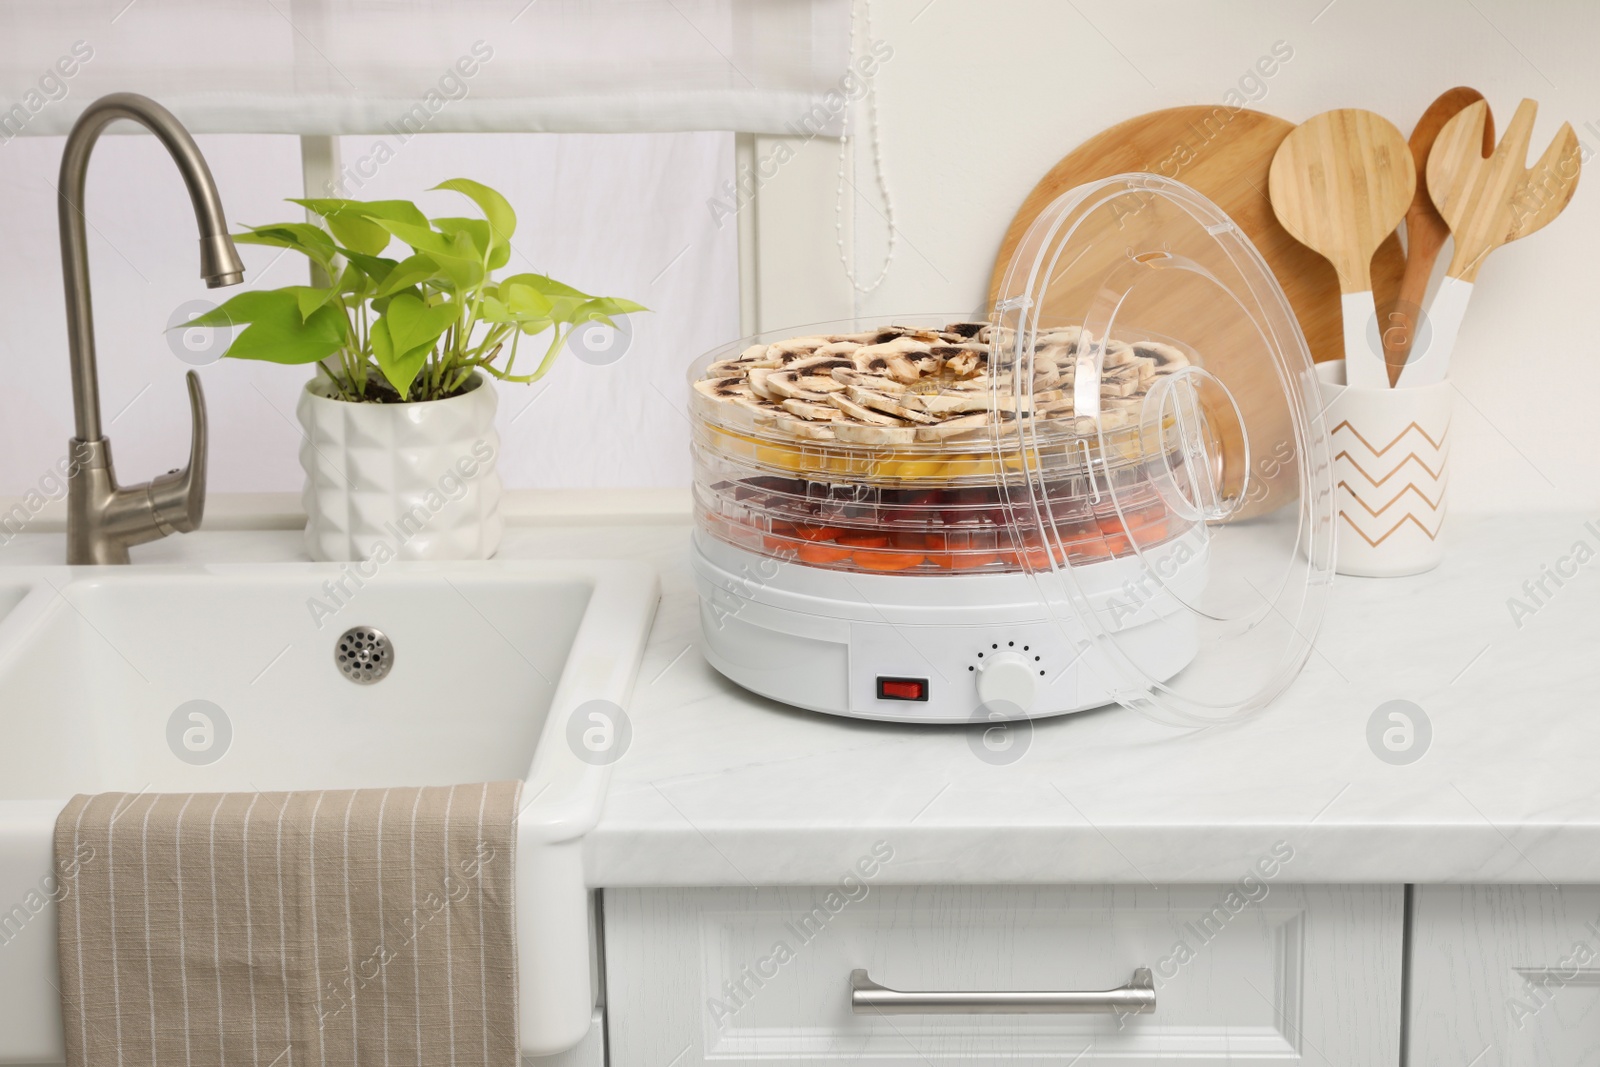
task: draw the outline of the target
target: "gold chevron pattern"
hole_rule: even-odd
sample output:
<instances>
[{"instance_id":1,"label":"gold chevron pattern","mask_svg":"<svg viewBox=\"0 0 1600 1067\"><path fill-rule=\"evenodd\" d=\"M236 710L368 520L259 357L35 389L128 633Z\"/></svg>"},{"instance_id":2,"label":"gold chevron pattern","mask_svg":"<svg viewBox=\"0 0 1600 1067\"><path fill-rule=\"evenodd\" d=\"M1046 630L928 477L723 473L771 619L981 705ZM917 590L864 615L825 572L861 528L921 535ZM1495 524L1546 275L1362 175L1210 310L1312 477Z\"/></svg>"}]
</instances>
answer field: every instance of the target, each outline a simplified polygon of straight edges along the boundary
<instances>
[{"instance_id":1,"label":"gold chevron pattern","mask_svg":"<svg viewBox=\"0 0 1600 1067\"><path fill-rule=\"evenodd\" d=\"M1438 538L1443 519L1449 424L1435 437L1414 420L1387 442L1377 443L1345 419L1332 430L1340 516L1345 524L1366 544L1375 548L1412 526L1431 541Z\"/></svg>"}]
</instances>

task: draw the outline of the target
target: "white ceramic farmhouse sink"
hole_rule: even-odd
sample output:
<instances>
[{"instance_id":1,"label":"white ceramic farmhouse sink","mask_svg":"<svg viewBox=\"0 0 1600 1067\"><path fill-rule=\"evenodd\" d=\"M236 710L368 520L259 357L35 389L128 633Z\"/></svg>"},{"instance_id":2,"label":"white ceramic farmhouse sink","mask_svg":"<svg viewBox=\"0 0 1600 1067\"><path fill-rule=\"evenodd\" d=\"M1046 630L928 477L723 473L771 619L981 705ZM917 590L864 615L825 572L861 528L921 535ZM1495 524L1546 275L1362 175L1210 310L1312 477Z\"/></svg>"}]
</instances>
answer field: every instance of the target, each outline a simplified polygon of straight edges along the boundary
<instances>
[{"instance_id":1,"label":"white ceramic farmhouse sink","mask_svg":"<svg viewBox=\"0 0 1600 1067\"><path fill-rule=\"evenodd\" d=\"M642 565L614 562L507 560L484 563L391 565L360 587L337 565L293 564L0 569L0 1064L49 1063L63 1059L57 1002L51 840L55 814L74 792L251 791L446 784L517 778L525 782L518 832L517 885L522 1035L525 1055L545 1054L575 1044L588 1028L593 1004L580 840L598 818L610 768L567 742L570 713L594 699L626 707L658 595L655 575ZM392 651L391 669L380 681L357 685L336 664L335 644L350 629L382 631Z\"/></svg>"}]
</instances>

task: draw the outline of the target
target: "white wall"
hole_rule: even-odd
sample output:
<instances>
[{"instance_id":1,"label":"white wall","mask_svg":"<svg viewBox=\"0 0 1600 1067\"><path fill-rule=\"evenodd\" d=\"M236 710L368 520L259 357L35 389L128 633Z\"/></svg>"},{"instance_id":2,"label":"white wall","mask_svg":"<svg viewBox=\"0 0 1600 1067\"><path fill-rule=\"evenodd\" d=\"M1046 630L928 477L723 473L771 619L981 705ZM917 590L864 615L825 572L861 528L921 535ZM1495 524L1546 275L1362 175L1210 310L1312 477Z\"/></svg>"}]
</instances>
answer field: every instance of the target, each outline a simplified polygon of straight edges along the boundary
<instances>
[{"instance_id":1,"label":"white wall","mask_svg":"<svg viewBox=\"0 0 1600 1067\"><path fill-rule=\"evenodd\" d=\"M1027 192L1055 161L1092 134L1139 113L1180 104L1218 102L1278 40L1295 50L1252 106L1297 121L1333 107L1365 107L1386 115L1406 133L1432 98L1453 85L1473 85L1487 96L1502 129L1524 95L1541 102L1534 147L1541 151L1563 119L1571 122L1589 149L1600 151L1600 6L1589 0L1424 0L1230 0L1224 3L1109 0L874 0L874 33L895 49L876 77L886 168L899 238L890 275L878 291L855 301L839 267L833 223L837 143L787 143L799 154L759 190L759 320L763 329L862 314L970 309L981 304L1000 237ZM1453 364L1458 396L1452 498L1459 511L1552 505L1600 507L1600 417L1600 316L1594 250L1600 243L1600 160L1590 160L1591 171L1566 213L1549 228L1497 253L1483 270ZM880 262L885 225L864 141L853 163L857 274L870 280ZM771 159L778 142L762 137L755 155Z\"/></svg>"},{"instance_id":2,"label":"white wall","mask_svg":"<svg viewBox=\"0 0 1600 1067\"><path fill-rule=\"evenodd\" d=\"M843 278L835 236L836 141L787 142L794 153L737 218L759 237L754 319L765 329L844 316L978 307L1002 232L1029 188L1057 158L1100 129L1149 109L1220 100L1279 39L1295 51L1253 106L1296 120L1339 105L1375 108L1407 131L1431 98L1456 83L1481 88L1504 124L1522 95L1541 100L1538 146L1567 118L1590 148L1600 149L1600 7L1589 0L1425 0L1232 0L1198 5L1187 0L877 0L857 4L895 51L877 74L884 154L900 241L886 282L870 296L855 298ZM458 172L506 186L523 217L522 254L577 284L642 300L660 312L642 317L634 349L614 368L590 367L566 358L533 408L511 422L534 392L505 392L506 466L512 485L683 484L688 474L679 367L696 353L737 333L733 221L718 228L705 204L732 169L732 137L558 138L528 135L468 149L462 140L418 139L359 195L406 195ZM1600 362L1593 353L1600 326L1592 250L1600 241L1600 197L1592 174L1564 216L1546 230L1498 253L1485 269L1457 351L1458 412L1453 497L1458 510L1599 504ZM115 138L101 149L89 187L107 418L131 403L112 428L121 470L136 479L178 463L186 443L181 371L159 334L170 309L200 294L182 189L148 138ZM70 428L51 186L60 141L19 139L0 147L0 277L8 297L0 337L0 494L19 492L60 453ZM294 370L224 364L203 371L216 416L213 489L295 489ZM235 221L286 218L275 199L299 187L294 141L260 137L203 140ZM864 278L876 274L885 229L865 145L855 147L844 228L847 249ZM284 260L256 282L291 282ZM778 141L758 138L755 158L770 158Z\"/></svg>"},{"instance_id":3,"label":"white wall","mask_svg":"<svg viewBox=\"0 0 1600 1067\"><path fill-rule=\"evenodd\" d=\"M501 385L502 470L510 487L623 486L688 483L688 461L682 409L680 380L690 358L738 334L736 231L731 222L719 228L704 204L732 169L733 137L726 133L421 135L410 140L370 179L345 191L360 198L417 198L433 214L472 214L472 205L454 194L421 192L449 177L470 176L504 191L519 214L511 270L546 272L590 292L631 298L655 310L632 317L633 337L625 353L610 365L584 364L567 352L547 379L533 386ZM121 477L134 482L181 464L188 446L188 417L182 375L191 365L175 354L165 328L175 310L194 300L219 301L234 290L207 290L199 280L193 215L181 182L159 145L149 136L107 136L96 149L86 193L103 409ZM54 189L63 139L21 137L0 145L0 285L7 296L0 317L0 496L25 493L63 454L72 429ZM200 367L212 419L210 488L214 492L299 490L298 429L292 412L306 369L226 360ZM234 227L304 217L282 197L303 195L299 140L291 137L257 135L199 137ZM243 247L248 285L270 287L306 281L304 260L272 249ZM341 147L348 163L372 154L371 137L349 137Z\"/></svg>"}]
</instances>

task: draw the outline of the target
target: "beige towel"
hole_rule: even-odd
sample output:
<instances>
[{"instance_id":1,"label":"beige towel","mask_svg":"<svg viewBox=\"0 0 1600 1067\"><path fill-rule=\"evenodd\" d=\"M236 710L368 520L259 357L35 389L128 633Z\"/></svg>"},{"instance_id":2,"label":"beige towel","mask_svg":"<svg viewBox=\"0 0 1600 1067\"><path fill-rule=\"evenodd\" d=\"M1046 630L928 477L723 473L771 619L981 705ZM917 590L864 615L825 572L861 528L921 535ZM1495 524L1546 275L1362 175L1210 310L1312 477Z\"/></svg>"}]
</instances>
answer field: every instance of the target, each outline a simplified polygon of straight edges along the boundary
<instances>
[{"instance_id":1,"label":"beige towel","mask_svg":"<svg viewBox=\"0 0 1600 1067\"><path fill-rule=\"evenodd\" d=\"M62 1006L68 1067L307 1067L380 1065L515 1067L518 1061L516 967L513 901L515 815L520 782L481 785L285 793L79 795L56 822L55 855L72 857L91 846L97 861L81 865L58 910Z\"/></svg>"}]
</instances>

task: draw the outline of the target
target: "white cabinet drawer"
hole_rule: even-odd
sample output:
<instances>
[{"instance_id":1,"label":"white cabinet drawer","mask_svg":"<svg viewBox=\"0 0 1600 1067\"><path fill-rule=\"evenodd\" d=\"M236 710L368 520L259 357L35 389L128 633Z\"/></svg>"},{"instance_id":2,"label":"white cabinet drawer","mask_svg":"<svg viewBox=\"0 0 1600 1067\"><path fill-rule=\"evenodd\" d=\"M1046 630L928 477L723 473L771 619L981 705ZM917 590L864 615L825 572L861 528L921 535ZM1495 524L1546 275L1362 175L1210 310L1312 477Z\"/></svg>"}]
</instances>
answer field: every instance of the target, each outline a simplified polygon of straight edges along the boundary
<instances>
[{"instance_id":1,"label":"white cabinet drawer","mask_svg":"<svg viewBox=\"0 0 1600 1067\"><path fill-rule=\"evenodd\" d=\"M1238 1059L1260 1064L1384 1065L1398 1062L1402 924L1401 887L1292 886L1256 878L1241 886L1123 887L889 887L861 882L836 887L607 890L604 894L608 1018L612 1067L685 1067L705 1063L764 1067L868 1060L882 1067L940 1064L1095 1065L1216 1064ZM1137 966L1154 971L1156 1010L1144 1015L853 1015L848 982L852 969L865 968L873 981L898 990L1106 990L1127 983Z\"/></svg>"},{"instance_id":2,"label":"white cabinet drawer","mask_svg":"<svg viewBox=\"0 0 1600 1067\"><path fill-rule=\"evenodd\" d=\"M1418 886L1414 902L1409 1038L1412 1064L1472 1063L1473 1067L1573 1067L1600 1064L1600 887L1558 886Z\"/></svg>"}]
</instances>

